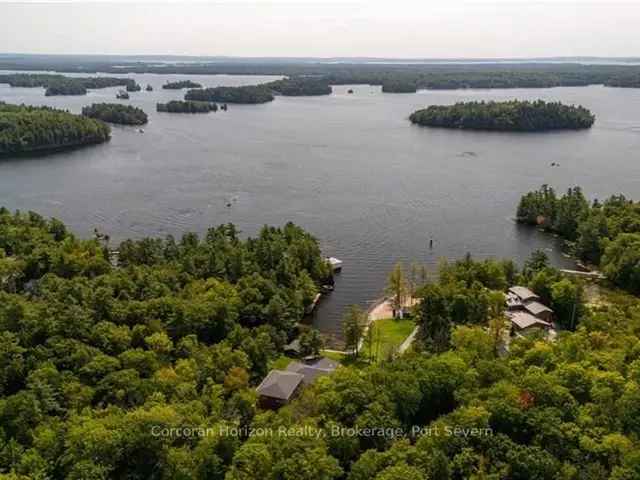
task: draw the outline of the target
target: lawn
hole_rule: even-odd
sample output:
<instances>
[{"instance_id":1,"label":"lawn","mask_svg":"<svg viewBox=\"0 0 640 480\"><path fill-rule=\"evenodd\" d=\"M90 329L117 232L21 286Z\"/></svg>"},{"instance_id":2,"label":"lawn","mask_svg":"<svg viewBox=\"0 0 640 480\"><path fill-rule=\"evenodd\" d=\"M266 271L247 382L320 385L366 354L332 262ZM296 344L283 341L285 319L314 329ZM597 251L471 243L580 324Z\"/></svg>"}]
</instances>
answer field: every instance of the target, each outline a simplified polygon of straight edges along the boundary
<instances>
[{"instance_id":1,"label":"lawn","mask_svg":"<svg viewBox=\"0 0 640 480\"><path fill-rule=\"evenodd\" d=\"M293 361L291 358L284 355L280 355L275 359L269 362L268 366L269 370L286 370L286 367Z\"/></svg>"},{"instance_id":2,"label":"lawn","mask_svg":"<svg viewBox=\"0 0 640 480\"><path fill-rule=\"evenodd\" d=\"M373 343L371 349L379 362L387 359L389 355L398 349L403 342L411 333L417 325L413 319L390 319L377 320L371 324L373 339ZM359 354L368 359L370 355L368 342L365 340L362 350Z\"/></svg>"},{"instance_id":3,"label":"lawn","mask_svg":"<svg viewBox=\"0 0 640 480\"><path fill-rule=\"evenodd\" d=\"M414 329L417 323L412 319L392 319L391 318L377 320L371 324L373 339L372 348L376 362L386 361L392 353L395 352ZM355 357L334 351L328 351L324 350L320 353L326 357L339 362L344 365L359 367L363 367L369 364L369 360L371 357L368 343L365 339L361 350L357 359Z\"/></svg>"}]
</instances>

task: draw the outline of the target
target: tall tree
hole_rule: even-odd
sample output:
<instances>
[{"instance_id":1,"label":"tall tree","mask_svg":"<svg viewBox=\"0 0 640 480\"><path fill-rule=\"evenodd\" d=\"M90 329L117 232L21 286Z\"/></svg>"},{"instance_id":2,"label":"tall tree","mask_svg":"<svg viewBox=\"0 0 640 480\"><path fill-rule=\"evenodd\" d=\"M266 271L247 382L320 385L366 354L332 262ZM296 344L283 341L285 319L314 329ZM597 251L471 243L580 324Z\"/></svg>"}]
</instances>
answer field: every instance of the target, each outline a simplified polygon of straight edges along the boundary
<instances>
[{"instance_id":1,"label":"tall tree","mask_svg":"<svg viewBox=\"0 0 640 480\"><path fill-rule=\"evenodd\" d=\"M352 352L357 359L359 353L360 343L363 337L364 329L366 328L367 318L366 312L362 308L357 305L351 305L348 309L343 318L343 331L345 343L345 349Z\"/></svg>"},{"instance_id":2,"label":"tall tree","mask_svg":"<svg viewBox=\"0 0 640 480\"><path fill-rule=\"evenodd\" d=\"M402 311L406 304L406 299L408 292L408 286L402 263L397 263L389 275L386 289L386 293L391 296L395 316L402 316Z\"/></svg>"},{"instance_id":3,"label":"tall tree","mask_svg":"<svg viewBox=\"0 0 640 480\"><path fill-rule=\"evenodd\" d=\"M438 285L430 285L425 288L424 295L419 308L419 315L420 333L427 349L437 352L445 351L449 346L451 333L451 322L447 299L442 287Z\"/></svg>"}]
</instances>

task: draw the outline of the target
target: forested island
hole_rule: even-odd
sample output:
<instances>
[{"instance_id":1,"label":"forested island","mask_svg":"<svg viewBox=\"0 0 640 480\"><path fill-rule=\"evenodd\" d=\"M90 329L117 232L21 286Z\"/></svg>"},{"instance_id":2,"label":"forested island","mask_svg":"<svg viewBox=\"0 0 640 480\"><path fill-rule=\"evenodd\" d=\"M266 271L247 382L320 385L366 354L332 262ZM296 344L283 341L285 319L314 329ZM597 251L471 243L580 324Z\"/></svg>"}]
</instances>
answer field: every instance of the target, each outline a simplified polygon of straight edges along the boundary
<instances>
[{"instance_id":1,"label":"forested island","mask_svg":"<svg viewBox=\"0 0 640 480\"><path fill-rule=\"evenodd\" d=\"M158 112L179 113L203 113L216 112L218 109L218 105L214 103L199 101L178 101L174 100L166 103L157 103L156 108Z\"/></svg>"},{"instance_id":2,"label":"forested island","mask_svg":"<svg viewBox=\"0 0 640 480\"><path fill-rule=\"evenodd\" d=\"M85 85L81 82L56 81L48 84L45 91L45 96L52 96L75 95L84 95L87 93L87 89Z\"/></svg>"},{"instance_id":3,"label":"forested island","mask_svg":"<svg viewBox=\"0 0 640 480\"><path fill-rule=\"evenodd\" d=\"M263 85L279 95L288 96L309 96L326 95L331 94L332 90L326 79L309 77L296 77L292 78L287 78L267 83Z\"/></svg>"},{"instance_id":4,"label":"forested island","mask_svg":"<svg viewBox=\"0 0 640 480\"><path fill-rule=\"evenodd\" d=\"M540 131L564 129L583 129L590 128L595 120L595 116L586 108L579 106L566 106L559 102L529 101L519 101L515 100L503 102L460 102L453 105L433 105L412 113L409 118L412 123L424 126L460 129L507 131Z\"/></svg>"},{"instance_id":5,"label":"forested island","mask_svg":"<svg viewBox=\"0 0 640 480\"><path fill-rule=\"evenodd\" d=\"M614 195L603 201L595 200L590 203L585 197L580 187L570 188L564 195L557 195L552 187L543 185L540 189L523 195L518 205L516 217L518 222L538 226L561 237L566 241L569 252L584 262L601 268L608 278L619 286L636 294L640 294L640 203L628 199L623 195Z\"/></svg>"},{"instance_id":6,"label":"forested island","mask_svg":"<svg viewBox=\"0 0 640 480\"><path fill-rule=\"evenodd\" d=\"M283 79L253 86L221 87L189 90L185 96L185 100L226 103L256 104L269 102L274 100L274 95L291 96L308 96L327 95L331 93L331 88L325 79L296 77Z\"/></svg>"},{"instance_id":7,"label":"forested island","mask_svg":"<svg viewBox=\"0 0 640 480\"><path fill-rule=\"evenodd\" d=\"M281 354L292 330L330 273L315 239L291 223L282 228L264 227L256 238L242 240L233 224L211 228L202 237L188 232L179 239L144 238L110 246L104 235L88 241L74 237L60 220L0 208L0 472L10 480L43 478L108 480L114 478L224 480L405 480L509 479L514 480L632 480L640 474L639 299L601 289L598 304L590 304L582 284L551 268L543 252L536 252L520 270L510 261L464 259L441 263L437 281L415 284L411 293L419 300L411 314L420 329L411 351L379 360L363 351L344 358L337 370L300 389L290 403L275 412L262 408L255 390L270 369L290 362ZM553 342L536 335L511 340L508 351L500 350L505 333L504 292L513 284L526 285L557 311L559 325L568 325ZM354 307L344 318L362 333L361 311ZM119 251L118 267L108 260L111 247Z\"/></svg>"},{"instance_id":8,"label":"forested island","mask_svg":"<svg viewBox=\"0 0 640 480\"><path fill-rule=\"evenodd\" d=\"M202 89L193 89L188 91L185 95L185 100L194 101L246 104L257 104L266 103L274 100L274 97L269 88L263 84L255 86L223 87L219 87Z\"/></svg>"},{"instance_id":9,"label":"forested island","mask_svg":"<svg viewBox=\"0 0 640 480\"><path fill-rule=\"evenodd\" d=\"M33 107L22 105L13 105L0 102L0 156L14 155L39 152L55 151L61 149L105 142L110 139L110 128L101 121L46 107Z\"/></svg>"},{"instance_id":10,"label":"forested island","mask_svg":"<svg viewBox=\"0 0 640 480\"><path fill-rule=\"evenodd\" d=\"M133 106L110 103L99 103L84 107L82 110L82 115L104 121L105 122L127 125L142 125L148 122L147 114L141 109Z\"/></svg>"},{"instance_id":11,"label":"forested island","mask_svg":"<svg viewBox=\"0 0 640 480\"><path fill-rule=\"evenodd\" d=\"M170 89L177 90L186 88L193 89L202 88L202 84L188 80L182 80L184 81L167 82L161 87L164 89Z\"/></svg>"},{"instance_id":12,"label":"forested island","mask_svg":"<svg viewBox=\"0 0 640 480\"><path fill-rule=\"evenodd\" d=\"M0 83L6 83L14 87L45 87L45 96L66 95L85 95L88 89L99 89L117 86L125 86L128 91L136 91L140 90L140 86L134 80L126 78L102 77L68 77L63 75L53 74L23 74L0 74Z\"/></svg>"}]
</instances>

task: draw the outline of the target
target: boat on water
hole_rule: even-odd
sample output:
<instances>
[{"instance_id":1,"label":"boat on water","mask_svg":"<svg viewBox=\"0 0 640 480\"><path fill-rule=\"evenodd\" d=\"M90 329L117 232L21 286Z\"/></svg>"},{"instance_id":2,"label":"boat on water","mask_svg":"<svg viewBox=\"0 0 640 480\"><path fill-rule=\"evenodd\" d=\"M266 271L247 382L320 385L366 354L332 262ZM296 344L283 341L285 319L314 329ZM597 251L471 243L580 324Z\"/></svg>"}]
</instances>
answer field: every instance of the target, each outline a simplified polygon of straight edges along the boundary
<instances>
[{"instance_id":1,"label":"boat on water","mask_svg":"<svg viewBox=\"0 0 640 480\"><path fill-rule=\"evenodd\" d=\"M127 92L124 90L119 90L116 96L117 99L128 99L130 98L128 92Z\"/></svg>"},{"instance_id":2,"label":"boat on water","mask_svg":"<svg viewBox=\"0 0 640 480\"><path fill-rule=\"evenodd\" d=\"M342 269L343 263L343 261L335 257L328 257L326 259L331 266L333 272L338 272Z\"/></svg>"}]
</instances>

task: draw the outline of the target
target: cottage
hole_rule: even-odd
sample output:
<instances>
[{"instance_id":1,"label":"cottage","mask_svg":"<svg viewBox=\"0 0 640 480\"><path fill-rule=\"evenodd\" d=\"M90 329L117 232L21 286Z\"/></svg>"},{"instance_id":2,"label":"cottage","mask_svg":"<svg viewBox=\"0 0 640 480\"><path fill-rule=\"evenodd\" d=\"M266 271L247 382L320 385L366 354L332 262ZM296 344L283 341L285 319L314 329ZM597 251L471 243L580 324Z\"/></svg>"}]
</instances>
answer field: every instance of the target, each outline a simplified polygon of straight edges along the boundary
<instances>
[{"instance_id":1,"label":"cottage","mask_svg":"<svg viewBox=\"0 0 640 480\"><path fill-rule=\"evenodd\" d=\"M511 312L518 311L524 311L546 322L552 322L553 318L553 310L542 303L540 297L526 287L516 286L509 288L506 300L507 310Z\"/></svg>"},{"instance_id":2,"label":"cottage","mask_svg":"<svg viewBox=\"0 0 640 480\"><path fill-rule=\"evenodd\" d=\"M553 310L542 303L540 297L526 287L518 286L512 286L508 291L506 296L507 316L511 323L511 334L521 336L529 334L536 331L548 332L552 330L553 314Z\"/></svg>"},{"instance_id":3,"label":"cottage","mask_svg":"<svg viewBox=\"0 0 640 480\"><path fill-rule=\"evenodd\" d=\"M294 361L287 366L286 371L276 370L272 370L259 385L256 390L259 396L259 402L262 407L276 409L288 403L299 391L302 386L312 384L319 376L331 374L338 366L338 363L322 357L310 359L303 362Z\"/></svg>"},{"instance_id":4,"label":"cottage","mask_svg":"<svg viewBox=\"0 0 640 480\"><path fill-rule=\"evenodd\" d=\"M509 289L509 293L516 296L520 301L524 302L532 300L540 300L539 296L537 295L529 289L525 287L519 286L514 286Z\"/></svg>"},{"instance_id":5,"label":"cottage","mask_svg":"<svg viewBox=\"0 0 640 480\"><path fill-rule=\"evenodd\" d=\"M301 374L304 376L303 383L306 385L313 383L319 376L331 374L336 369L338 365L337 363L325 358L321 358L305 362L292 362L288 365L286 370L289 371Z\"/></svg>"},{"instance_id":6,"label":"cottage","mask_svg":"<svg viewBox=\"0 0 640 480\"><path fill-rule=\"evenodd\" d=\"M303 382L304 376L299 373L289 371L271 370L256 389L259 396L260 405L266 408L278 408L289 402L298 392Z\"/></svg>"},{"instance_id":7,"label":"cottage","mask_svg":"<svg viewBox=\"0 0 640 480\"><path fill-rule=\"evenodd\" d=\"M509 288L507 295L507 308L510 310L515 310L522 309L525 303L532 301L540 301L540 298L532 291L525 287L517 286Z\"/></svg>"},{"instance_id":8,"label":"cottage","mask_svg":"<svg viewBox=\"0 0 640 480\"><path fill-rule=\"evenodd\" d=\"M541 303L537 301L530 301L524 304L525 310L532 315L540 319L550 323L552 320L553 314L553 310Z\"/></svg>"},{"instance_id":9,"label":"cottage","mask_svg":"<svg viewBox=\"0 0 640 480\"><path fill-rule=\"evenodd\" d=\"M511 329L513 335L522 336L526 336L538 332L546 333L551 329L552 325L549 323L534 316L527 312L521 311L510 313L510 318L512 326Z\"/></svg>"}]
</instances>

